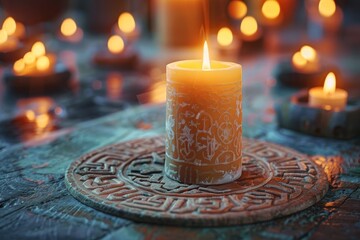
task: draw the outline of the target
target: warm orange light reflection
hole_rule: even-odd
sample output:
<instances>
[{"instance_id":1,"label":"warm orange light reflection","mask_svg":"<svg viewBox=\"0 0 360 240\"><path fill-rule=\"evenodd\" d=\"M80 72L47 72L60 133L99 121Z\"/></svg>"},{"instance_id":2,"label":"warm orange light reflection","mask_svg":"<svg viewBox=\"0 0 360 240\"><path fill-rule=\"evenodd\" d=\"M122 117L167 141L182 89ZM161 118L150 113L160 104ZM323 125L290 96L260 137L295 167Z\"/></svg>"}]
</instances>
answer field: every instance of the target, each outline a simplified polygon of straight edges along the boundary
<instances>
[{"instance_id":1,"label":"warm orange light reflection","mask_svg":"<svg viewBox=\"0 0 360 240\"><path fill-rule=\"evenodd\" d=\"M263 5L262 8L262 13L265 17L269 19L273 19L277 18L280 14L280 5L277 0L266 0Z\"/></svg>"},{"instance_id":2,"label":"warm orange light reflection","mask_svg":"<svg viewBox=\"0 0 360 240\"><path fill-rule=\"evenodd\" d=\"M125 12L121 14L118 19L118 26L121 31L125 33L130 33L134 31L136 27L135 19L134 18L130 13L126 12Z\"/></svg>"},{"instance_id":3,"label":"warm orange light reflection","mask_svg":"<svg viewBox=\"0 0 360 240\"><path fill-rule=\"evenodd\" d=\"M300 50L300 52L303 58L304 58L308 61L310 61L310 62L315 60L317 56L316 50L311 47L307 45L304 45Z\"/></svg>"},{"instance_id":4,"label":"warm orange light reflection","mask_svg":"<svg viewBox=\"0 0 360 240\"><path fill-rule=\"evenodd\" d=\"M31 51L36 57L39 57L45 55L46 52L44 44L41 42L37 42L33 44Z\"/></svg>"},{"instance_id":5,"label":"warm orange light reflection","mask_svg":"<svg viewBox=\"0 0 360 240\"><path fill-rule=\"evenodd\" d=\"M14 63L13 68L14 72L18 73L22 72L25 68L25 64L23 59L19 59L21 60L18 60Z\"/></svg>"},{"instance_id":6,"label":"warm orange light reflection","mask_svg":"<svg viewBox=\"0 0 360 240\"><path fill-rule=\"evenodd\" d=\"M29 52L25 54L23 58L25 63L25 64L29 65L34 63L36 59L35 55L31 52Z\"/></svg>"},{"instance_id":7,"label":"warm orange light reflection","mask_svg":"<svg viewBox=\"0 0 360 240\"><path fill-rule=\"evenodd\" d=\"M217 38L218 43L222 46L227 46L231 45L231 44L233 40L233 35L230 29L225 27L223 27L218 31Z\"/></svg>"},{"instance_id":8,"label":"warm orange light reflection","mask_svg":"<svg viewBox=\"0 0 360 240\"><path fill-rule=\"evenodd\" d=\"M42 129L48 126L50 121L50 118L48 114L46 113L42 114L41 114L37 116L36 115L35 121L38 128Z\"/></svg>"},{"instance_id":9,"label":"warm orange light reflection","mask_svg":"<svg viewBox=\"0 0 360 240\"><path fill-rule=\"evenodd\" d=\"M155 83L152 87L152 90L149 92L150 96L149 95L150 99L149 99L151 103L162 103L166 102L166 82L164 81L163 81Z\"/></svg>"},{"instance_id":10,"label":"warm orange light reflection","mask_svg":"<svg viewBox=\"0 0 360 240\"><path fill-rule=\"evenodd\" d=\"M326 77L323 88L323 91L327 94L331 94L335 92L336 88L336 81L335 74L332 72L330 72Z\"/></svg>"},{"instance_id":11,"label":"warm orange light reflection","mask_svg":"<svg viewBox=\"0 0 360 240\"><path fill-rule=\"evenodd\" d=\"M6 42L8 38L8 35L6 31L1 29L0 30L0 44L2 44Z\"/></svg>"},{"instance_id":12,"label":"warm orange light reflection","mask_svg":"<svg viewBox=\"0 0 360 240\"><path fill-rule=\"evenodd\" d=\"M333 16L336 10L336 4L334 0L320 0L318 7L319 13L324 17L329 17Z\"/></svg>"},{"instance_id":13,"label":"warm orange light reflection","mask_svg":"<svg viewBox=\"0 0 360 240\"><path fill-rule=\"evenodd\" d=\"M2 29L6 31L8 35L13 35L16 31L16 21L11 17L9 17L5 19L2 26Z\"/></svg>"},{"instance_id":14,"label":"warm orange light reflection","mask_svg":"<svg viewBox=\"0 0 360 240\"><path fill-rule=\"evenodd\" d=\"M61 27L61 32L63 35L68 37L73 35L75 34L77 30L77 26L75 21L71 18L67 18L62 22Z\"/></svg>"},{"instance_id":15,"label":"warm orange light reflection","mask_svg":"<svg viewBox=\"0 0 360 240\"><path fill-rule=\"evenodd\" d=\"M211 69L210 62L209 52L207 43L205 40L203 48L203 57L202 70L207 70Z\"/></svg>"},{"instance_id":16,"label":"warm orange light reflection","mask_svg":"<svg viewBox=\"0 0 360 240\"><path fill-rule=\"evenodd\" d=\"M303 67L305 66L307 62L305 58L304 59L300 52L297 52L293 55L292 60L293 64L298 67Z\"/></svg>"},{"instance_id":17,"label":"warm orange light reflection","mask_svg":"<svg viewBox=\"0 0 360 240\"><path fill-rule=\"evenodd\" d=\"M230 2L228 6L228 11L230 16L235 19L240 19L244 17L247 13L247 7L245 3L241 1L235 0L234 0Z\"/></svg>"},{"instance_id":18,"label":"warm orange light reflection","mask_svg":"<svg viewBox=\"0 0 360 240\"><path fill-rule=\"evenodd\" d=\"M114 35L109 38L107 45L110 52L115 54L119 53L123 51L125 46L123 39L119 36L118 35Z\"/></svg>"},{"instance_id":19,"label":"warm orange light reflection","mask_svg":"<svg viewBox=\"0 0 360 240\"><path fill-rule=\"evenodd\" d=\"M35 120L35 115L34 111L30 110L27 110L25 113L26 118L30 121L31 121L31 122Z\"/></svg>"},{"instance_id":20,"label":"warm orange light reflection","mask_svg":"<svg viewBox=\"0 0 360 240\"><path fill-rule=\"evenodd\" d=\"M255 18L251 16L246 16L242 21L240 27L241 32L245 35L247 36L251 36L255 34L256 33L258 29L258 25L256 20Z\"/></svg>"},{"instance_id":21,"label":"warm orange light reflection","mask_svg":"<svg viewBox=\"0 0 360 240\"><path fill-rule=\"evenodd\" d=\"M36 64L36 69L40 71L44 71L48 69L50 65L50 61L48 57L46 56L41 56L37 59Z\"/></svg>"},{"instance_id":22,"label":"warm orange light reflection","mask_svg":"<svg viewBox=\"0 0 360 240\"><path fill-rule=\"evenodd\" d=\"M106 80L106 91L107 97L111 100L115 101L120 100L122 92L123 86L123 79L122 75L118 73L112 72L111 74L110 72Z\"/></svg>"}]
</instances>

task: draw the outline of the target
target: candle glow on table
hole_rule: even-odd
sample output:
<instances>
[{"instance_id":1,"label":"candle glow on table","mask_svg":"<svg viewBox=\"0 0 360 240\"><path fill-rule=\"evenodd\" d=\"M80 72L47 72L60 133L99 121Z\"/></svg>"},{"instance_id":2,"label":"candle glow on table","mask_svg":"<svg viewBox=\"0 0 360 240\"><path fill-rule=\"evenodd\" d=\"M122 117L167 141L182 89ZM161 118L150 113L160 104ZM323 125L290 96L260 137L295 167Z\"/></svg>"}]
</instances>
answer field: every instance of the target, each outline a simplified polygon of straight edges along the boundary
<instances>
[{"instance_id":1,"label":"candle glow on table","mask_svg":"<svg viewBox=\"0 0 360 240\"><path fill-rule=\"evenodd\" d=\"M331 109L336 108L341 109L345 107L346 105L348 95L346 91L345 90L336 88L336 78L333 72L330 72L327 76L325 80L324 85L323 87L319 87L311 88L309 91L309 105L315 107L323 107L326 109Z\"/></svg>"},{"instance_id":2,"label":"candle glow on table","mask_svg":"<svg viewBox=\"0 0 360 240\"><path fill-rule=\"evenodd\" d=\"M220 184L233 181L240 177L242 160L241 154L242 132L242 110L241 106L242 100L242 69L239 64L228 62L210 61L208 50L205 42L204 47L203 60L189 60L174 62L167 65L167 94L166 117L166 140L165 173L168 177L181 182L196 184Z\"/></svg>"},{"instance_id":3,"label":"candle glow on table","mask_svg":"<svg viewBox=\"0 0 360 240\"><path fill-rule=\"evenodd\" d=\"M294 68L300 71L305 72L314 72L318 70L319 70L320 66L319 65L319 59L316 50L311 47L307 45L304 45L301 49L294 54L292 58L292 64Z\"/></svg>"}]
</instances>

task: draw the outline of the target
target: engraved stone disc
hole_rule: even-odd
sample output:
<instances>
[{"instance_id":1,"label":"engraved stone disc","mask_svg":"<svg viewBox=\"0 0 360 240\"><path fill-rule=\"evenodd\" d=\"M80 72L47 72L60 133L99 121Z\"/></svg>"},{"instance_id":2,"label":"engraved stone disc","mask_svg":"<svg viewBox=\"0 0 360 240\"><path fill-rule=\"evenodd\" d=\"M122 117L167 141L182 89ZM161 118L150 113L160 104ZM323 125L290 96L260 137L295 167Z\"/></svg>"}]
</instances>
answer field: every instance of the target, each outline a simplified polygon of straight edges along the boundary
<instances>
[{"instance_id":1,"label":"engraved stone disc","mask_svg":"<svg viewBox=\"0 0 360 240\"><path fill-rule=\"evenodd\" d=\"M66 185L73 196L82 202L101 211L137 221L163 224L187 226L217 226L241 224L268 220L291 214L309 207L321 199L328 189L326 177L321 168L311 161L308 157L290 149L273 144L255 140L243 139L243 172L241 178L234 182L228 184L207 186L182 184L167 178L163 174L165 151L163 136L136 140L112 145L96 150L83 156L71 164L66 173Z\"/></svg>"}]
</instances>

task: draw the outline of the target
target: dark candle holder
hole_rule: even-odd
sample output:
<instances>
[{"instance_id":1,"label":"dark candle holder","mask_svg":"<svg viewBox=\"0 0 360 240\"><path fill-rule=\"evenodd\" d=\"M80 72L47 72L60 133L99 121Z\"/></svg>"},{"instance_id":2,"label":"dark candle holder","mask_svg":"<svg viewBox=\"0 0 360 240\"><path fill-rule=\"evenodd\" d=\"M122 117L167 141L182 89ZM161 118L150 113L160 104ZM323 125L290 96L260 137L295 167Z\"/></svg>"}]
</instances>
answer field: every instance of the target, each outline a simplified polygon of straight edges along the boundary
<instances>
[{"instance_id":1,"label":"dark candle holder","mask_svg":"<svg viewBox=\"0 0 360 240\"><path fill-rule=\"evenodd\" d=\"M65 90L70 89L71 85L71 79L72 73L64 64L60 63L56 63L52 71L47 72L40 74L16 75L13 70L9 68L4 71L4 75L3 77L6 88L10 91L16 94L24 96L45 95L54 93L58 93Z\"/></svg>"},{"instance_id":2,"label":"dark candle holder","mask_svg":"<svg viewBox=\"0 0 360 240\"><path fill-rule=\"evenodd\" d=\"M276 66L274 70L273 75L279 84L290 87L299 88L309 88L318 86L322 86L324 84L324 80L326 76L330 71L337 72L336 68L332 67L328 67L320 66L318 70L307 72L296 69L292 64L291 60L286 60L281 62Z\"/></svg>"},{"instance_id":3,"label":"dark candle holder","mask_svg":"<svg viewBox=\"0 0 360 240\"><path fill-rule=\"evenodd\" d=\"M316 136L340 139L348 139L360 136L360 101L348 101L346 107L343 109L330 109L310 106L308 103L308 93L306 90L292 96L290 100L276 106L276 111L278 123L280 127L289 129Z\"/></svg>"}]
</instances>

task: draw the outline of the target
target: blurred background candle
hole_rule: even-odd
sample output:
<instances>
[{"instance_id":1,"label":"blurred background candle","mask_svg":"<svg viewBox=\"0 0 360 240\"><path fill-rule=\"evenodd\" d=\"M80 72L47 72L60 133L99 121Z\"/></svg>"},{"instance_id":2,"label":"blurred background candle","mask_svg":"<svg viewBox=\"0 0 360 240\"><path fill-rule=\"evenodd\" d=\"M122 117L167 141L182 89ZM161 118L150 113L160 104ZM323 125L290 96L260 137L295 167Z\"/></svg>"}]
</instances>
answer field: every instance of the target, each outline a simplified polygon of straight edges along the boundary
<instances>
[{"instance_id":1,"label":"blurred background candle","mask_svg":"<svg viewBox=\"0 0 360 240\"><path fill-rule=\"evenodd\" d=\"M317 53L315 49L307 45L304 45L303 47L292 56L292 64L295 69L301 72L309 73L319 71L320 67L319 58Z\"/></svg>"},{"instance_id":2,"label":"blurred background candle","mask_svg":"<svg viewBox=\"0 0 360 240\"><path fill-rule=\"evenodd\" d=\"M118 34L123 36L127 38L125 39L132 41L137 39L139 35L139 29L138 25L137 25L134 17L131 13L127 12L124 12L119 15L119 16L115 30L115 33L119 33Z\"/></svg>"},{"instance_id":3,"label":"blurred background candle","mask_svg":"<svg viewBox=\"0 0 360 240\"><path fill-rule=\"evenodd\" d=\"M79 28L73 18L67 18L63 20L60 27L60 38L61 40L70 42L74 43L79 42L82 40L83 36L83 32L81 28Z\"/></svg>"},{"instance_id":4,"label":"blurred background candle","mask_svg":"<svg viewBox=\"0 0 360 240\"><path fill-rule=\"evenodd\" d=\"M23 57L15 62L13 66L13 71L15 75L28 75L32 76L48 74L52 72L55 64L56 63L56 59L55 55L51 54L46 54L46 50L44 44L39 41L34 43L30 51L26 53Z\"/></svg>"},{"instance_id":5,"label":"blurred background candle","mask_svg":"<svg viewBox=\"0 0 360 240\"><path fill-rule=\"evenodd\" d=\"M157 39L161 46L168 47L185 47L201 45L204 36L200 29L204 29L204 25L203 8L204 10L203 0L193 0L189 1L179 0L156 0L156 25Z\"/></svg>"},{"instance_id":6,"label":"blurred background candle","mask_svg":"<svg viewBox=\"0 0 360 240\"><path fill-rule=\"evenodd\" d=\"M340 109L345 108L347 100L348 95L346 91L345 90L336 88L336 78L333 72L330 72L327 76L325 80L324 85L323 87L319 87L311 88L309 92L309 105L315 107L323 107L326 109L331 109L335 108Z\"/></svg>"},{"instance_id":7,"label":"blurred background candle","mask_svg":"<svg viewBox=\"0 0 360 240\"><path fill-rule=\"evenodd\" d=\"M231 59L235 59L239 52L239 46L240 42L236 39L234 39L234 36L230 28L226 27L222 27L217 33L216 38L216 45L215 43L216 49L220 59L227 59L227 58Z\"/></svg>"},{"instance_id":8,"label":"blurred background candle","mask_svg":"<svg viewBox=\"0 0 360 240\"><path fill-rule=\"evenodd\" d=\"M205 41L203 60L190 60L175 62L167 65L166 139L165 173L169 177L180 182L196 184L220 184L233 181L240 177L242 160L241 154L242 132L242 92L242 71L241 66L235 63L214 61L210 61Z\"/></svg>"},{"instance_id":9,"label":"blurred background candle","mask_svg":"<svg viewBox=\"0 0 360 240\"><path fill-rule=\"evenodd\" d=\"M138 55L136 51L132 47L128 45L122 37L118 35L113 35L108 38L107 42L106 49L101 49L95 53L93 58L93 62L97 65L104 67L118 68L125 69L133 69L138 62Z\"/></svg>"},{"instance_id":10,"label":"blurred background candle","mask_svg":"<svg viewBox=\"0 0 360 240\"><path fill-rule=\"evenodd\" d=\"M6 31L9 36L11 36L15 37L19 39L24 37L25 35L25 29L24 25L20 23L15 21L12 17L7 17L4 21L2 27L2 29Z\"/></svg>"},{"instance_id":11,"label":"blurred background candle","mask_svg":"<svg viewBox=\"0 0 360 240\"><path fill-rule=\"evenodd\" d=\"M247 16L241 21L240 28L240 32L242 40L249 42L258 40L261 36L261 31L258 24L257 20L253 17L251 16Z\"/></svg>"}]
</instances>

